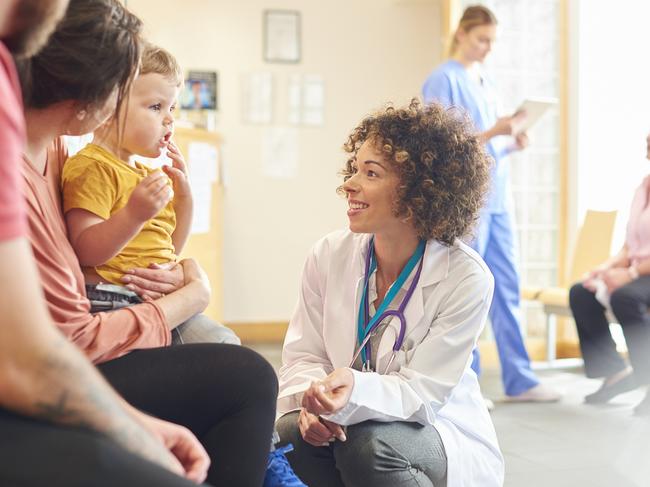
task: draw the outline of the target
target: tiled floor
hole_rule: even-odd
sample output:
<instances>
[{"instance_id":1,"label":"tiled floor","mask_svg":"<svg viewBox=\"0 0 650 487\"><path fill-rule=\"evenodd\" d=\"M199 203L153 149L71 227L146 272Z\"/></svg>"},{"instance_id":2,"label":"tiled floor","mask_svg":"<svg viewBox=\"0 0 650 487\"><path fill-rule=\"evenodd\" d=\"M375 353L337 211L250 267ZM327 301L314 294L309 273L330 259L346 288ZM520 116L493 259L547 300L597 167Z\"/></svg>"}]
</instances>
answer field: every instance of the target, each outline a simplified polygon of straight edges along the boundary
<instances>
[{"instance_id":1,"label":"tiled floor","mask_svg":"<svg viewBox=\"0 0 650 487\"><path fill-rule=\"evenodd\" d=\"M643 392L635 391L620 396L607 406L587 406L582 403L583 396L599 386L597 381L586 379L579 369L559 371L543 371L538 374L547 382L565 393L563 400L556 404L510 404L498 401L502 395L498 371L485 371L481 381L484 394L495 400L496 406L492 416L506 461L506 487L650 487L650 419L643 419L632 416L632 407L642 399ZM257 346L258 350L277 368L280 363L280 350L278 346Z\"/></svg>"}]
</instances>

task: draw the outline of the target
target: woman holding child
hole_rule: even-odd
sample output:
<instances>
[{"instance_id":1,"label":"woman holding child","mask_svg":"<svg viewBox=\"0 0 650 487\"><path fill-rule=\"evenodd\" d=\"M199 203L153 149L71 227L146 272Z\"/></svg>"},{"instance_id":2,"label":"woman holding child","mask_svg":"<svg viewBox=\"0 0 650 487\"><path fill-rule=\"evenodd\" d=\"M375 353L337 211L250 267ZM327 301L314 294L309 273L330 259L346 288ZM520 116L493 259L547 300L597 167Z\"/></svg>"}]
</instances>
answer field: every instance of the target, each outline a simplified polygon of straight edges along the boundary
<instances>
[{"instance_id":1,"label":"woman holding child","mask_svg":"<svg viewBox=\"0 0 650 487\"><path fill-rule=\"evenodd\" d=\"M170 277L165 277L171 284L150 291L166 293L162 297L107 313L90 314L90 303L85 294L83 275L73 248L68 241L59 195L60 169L67 155L60 136L85 134L96 129L110 117L120 120L126 98L138 68L141 54L140 21L115 0L71 0L65 17L45 48L35 57L19 62L25 101L28 138L23 167L31 241L49 310L56 325L99 366L100 371L130 404L155 416L186 426L198 437L212 460L206 479L212 485L245 486L262 484L271 436L277 383L273 369L259 355L243 347L215 344L199 344L170 347L170 330L203 310L209 298L209 286L201 269L191 260L182 260ZM144 480L130 485L155 485ZM163 485L187 485L179 477L178 482ZM158 269L158 274L168 276L168 271Z\"/></svg>"}]
</instances>

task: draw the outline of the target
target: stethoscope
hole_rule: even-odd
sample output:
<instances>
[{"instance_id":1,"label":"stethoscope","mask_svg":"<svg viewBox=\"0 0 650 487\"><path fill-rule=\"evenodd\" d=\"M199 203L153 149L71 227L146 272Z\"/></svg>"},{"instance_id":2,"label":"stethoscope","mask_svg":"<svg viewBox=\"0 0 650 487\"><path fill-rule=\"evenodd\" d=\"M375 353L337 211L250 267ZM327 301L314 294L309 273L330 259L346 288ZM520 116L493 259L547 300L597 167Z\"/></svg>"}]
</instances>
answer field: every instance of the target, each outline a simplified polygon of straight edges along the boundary
<instances>
[{"instance_id":1,"label":"stethoscope","mask_svg":"<svg viewBox=\"0 0 650 487\"><path fill-rule=\"evenodd\" d=\"M374 316L370 320L368 291L370 275L375 271L377 266L374 254L374 236L370 241L365 262L364 288L358 314L358 330L359 346L352 359L350 366L353 366L360 353L363 362L362 371L371 371L371 347L369 342L375 330L388 317L398 317L400 324L399 334L394 342L391 356L383 372L385 375L395 358L397 353L402 347L406 331L406 320L404 311L418 283L424 261L423 256L427 241L420 241L415 251L381 303ZM396 310L386 310L391 303L419 261L416 273L402 301Z\"/></svg>"}]
</instances>

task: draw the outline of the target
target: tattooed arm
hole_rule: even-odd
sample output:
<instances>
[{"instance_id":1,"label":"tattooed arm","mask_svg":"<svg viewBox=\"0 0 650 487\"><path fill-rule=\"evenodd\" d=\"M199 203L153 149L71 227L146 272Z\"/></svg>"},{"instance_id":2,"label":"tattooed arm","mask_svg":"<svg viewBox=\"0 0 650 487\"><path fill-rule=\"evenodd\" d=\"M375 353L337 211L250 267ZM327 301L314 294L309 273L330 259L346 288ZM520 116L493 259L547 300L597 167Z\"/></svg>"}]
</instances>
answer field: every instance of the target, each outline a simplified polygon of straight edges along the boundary
<instances>
[{"instance_id":1,"label":"tattooed arm","mask_svg":"<svg viewBox=\"0 0 650 487\"><path fill-rule=\"evenodd\" d=\"M0 311L0 407L28 416L59 424L90 429L107 436L126 449L179 474L202 482L208 463L207 456L194 437L183 428L148 417L129 406L119 397L79 350L64 338L53 325L47 312L43 295L38 285L38 276L29 245L25 238L0 242ZM170 451L183 450L184 454L177 459Z\"/></svg>"}]
</instances>

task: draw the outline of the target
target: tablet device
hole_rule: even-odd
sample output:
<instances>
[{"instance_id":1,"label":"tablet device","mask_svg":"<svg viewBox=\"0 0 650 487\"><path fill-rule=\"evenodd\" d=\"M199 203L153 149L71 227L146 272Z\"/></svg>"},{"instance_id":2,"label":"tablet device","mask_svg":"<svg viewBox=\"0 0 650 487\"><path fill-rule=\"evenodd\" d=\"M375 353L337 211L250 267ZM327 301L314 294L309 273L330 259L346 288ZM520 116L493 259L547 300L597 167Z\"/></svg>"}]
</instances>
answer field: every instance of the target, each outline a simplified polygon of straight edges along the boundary
<instances>
[{"instance_id":1,"label":"tablet device","mask_svg":"<svg viewBox=\"0 0 650 487\"><path fill-rule=\"evenodd\" d=\"M517 132L522 132L526 131L538 122L539 120L549 109L557 104L557 100L549 98L531 98L523 101L517 109L515 113L522 111L526 111L526 116L523 122L519 126Z\"/></svg>"}]
</instances>

